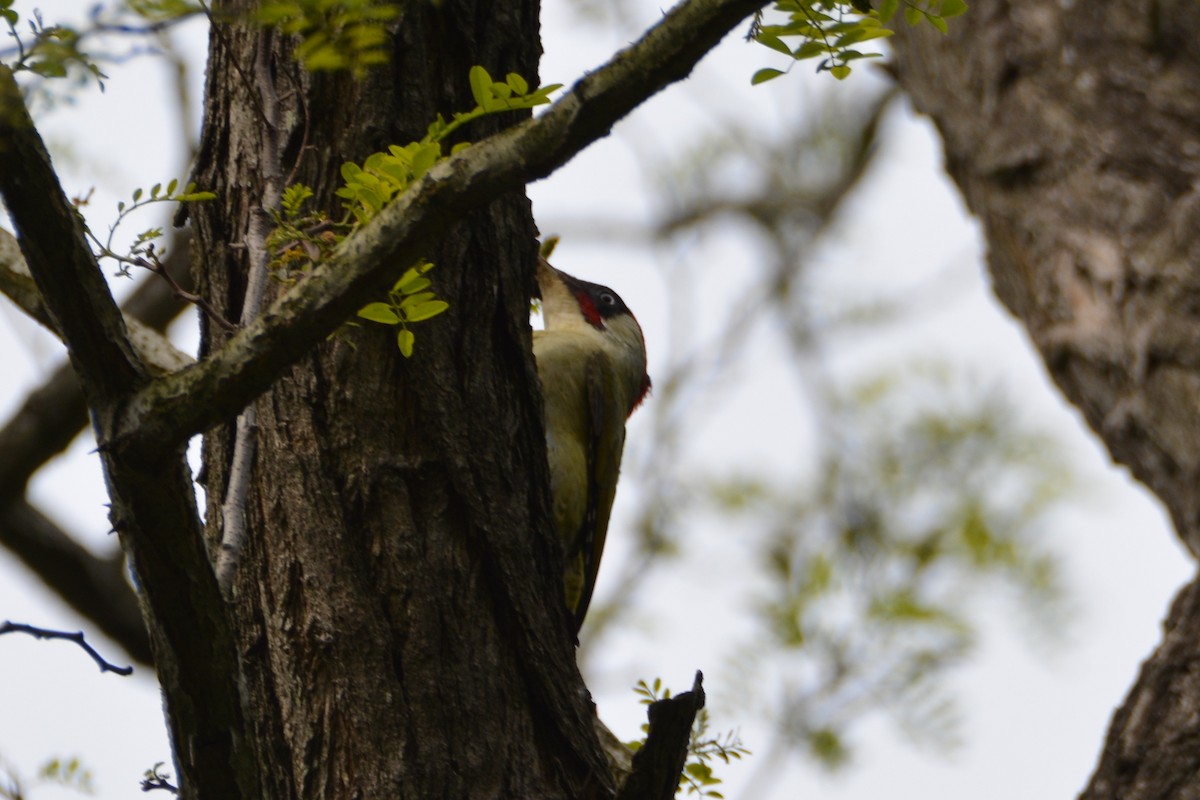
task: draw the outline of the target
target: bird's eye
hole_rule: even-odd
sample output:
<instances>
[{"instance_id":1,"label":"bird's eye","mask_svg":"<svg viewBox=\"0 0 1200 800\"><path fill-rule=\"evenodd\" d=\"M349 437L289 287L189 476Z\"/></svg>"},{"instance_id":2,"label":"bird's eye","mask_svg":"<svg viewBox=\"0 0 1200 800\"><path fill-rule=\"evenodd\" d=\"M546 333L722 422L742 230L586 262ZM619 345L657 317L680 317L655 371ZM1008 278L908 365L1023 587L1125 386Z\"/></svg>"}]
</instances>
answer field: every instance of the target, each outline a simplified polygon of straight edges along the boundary
<instances>
[{"instance_id":1,"label":"bird's eye","mask_svg":"<svg viewBox=\"0 0 1200 800\"><path fill-rule=\"evenodd\" d=\"M612 293L606 292L601 292L599 295L599 299L604 305L613 306L617 304L616 297Z\"/></svg>"}]
</instances>

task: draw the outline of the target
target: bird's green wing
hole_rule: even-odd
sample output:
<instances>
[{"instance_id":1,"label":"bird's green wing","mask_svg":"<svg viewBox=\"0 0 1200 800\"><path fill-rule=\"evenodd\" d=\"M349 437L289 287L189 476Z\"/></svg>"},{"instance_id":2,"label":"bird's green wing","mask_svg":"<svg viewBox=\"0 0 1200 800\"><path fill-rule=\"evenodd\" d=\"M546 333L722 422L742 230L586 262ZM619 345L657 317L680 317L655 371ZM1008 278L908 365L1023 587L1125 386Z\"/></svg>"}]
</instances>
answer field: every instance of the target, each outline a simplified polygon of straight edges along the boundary
<instances>
[{"instance_id":1,"label":"bird's green wing","mask_svg":"<svg viewBox=\"0 0 1200 800\"><path fill-rule=\"evenodd\" d=\"M578 600L574 605L576 631L580 628L590 603L598 571L615 494L625 434L624 423L626 415L617 391L618 377L612 361L603 353L596 353L589 358L585 378L588 418L588 502L584 520L568 554L568 570L578 570L582 579Z\"/></svg>"}]
</instances>

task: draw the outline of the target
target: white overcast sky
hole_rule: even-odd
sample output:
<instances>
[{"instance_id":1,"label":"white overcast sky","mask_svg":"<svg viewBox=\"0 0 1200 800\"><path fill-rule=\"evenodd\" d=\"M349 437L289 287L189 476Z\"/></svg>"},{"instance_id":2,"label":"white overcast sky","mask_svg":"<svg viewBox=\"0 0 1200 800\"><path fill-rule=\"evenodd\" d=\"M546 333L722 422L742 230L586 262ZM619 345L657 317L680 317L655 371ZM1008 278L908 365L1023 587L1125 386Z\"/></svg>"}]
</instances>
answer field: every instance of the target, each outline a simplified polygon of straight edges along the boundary
<instances>
[{"instance_id":1,"label":"white overcast sky","mask_svg":"<svg viewBox=\"0 0 1200 800\"><path fill-rule=\"evenodd\" d=\"M1169 598L1192 572L1158 504L1116 467L1049 383L1024 335L987 291L979 231L940 168L940 147L928 122L903 109L891 112L884 128L886 156L862 187L828 257L839 285L901 288L953 266L954 300L864 356L882 359L933 352L967 366L984 382L1000 382L1022 401L1030 419L1064 439L1086 490L1054 519L1052 546L1062 554L1075 613L1064 642L1053 647L1023 633L1009 603L991 603L978 653L953 681L963 710L962 746L950 753L909 748L882 718L859 732L857 757L850 769L830 777L806 761L787 762L769 797L819 796L827 800L1067 798L1079 793L1096 760L1109 717L1157 640ZM93 770L98 797L111 800L139 795L135 781L153 762L169 760L156 684L147 674L127 679L98 674L92 662L70 645L11 635L0 640L0 760L28 778L50 757L78 756ZM685 564L644 599L661 619L658 634L638 630L608 638L590 682L603 717L622 737L634 738L644 712L628 689L637 679L661 676L678 690L690 685L693 670L702 668L718 728L740 726L745 745L761 754L769 733L748 707L731 675L723 647L743 640L736 617L716 611L697 620L695 607L721 608L720 599L741 593L738 544L708 530ZM682 142L705 125L700 95L765 124L812 94L803 75L751 89L748 75L773 57L731 36L700 70L695 85L668 90L562 171L529 189L541 230L555 233L581 218L640 221L653 210L638 164L620 135L646 131ZM105 93L87 90L74 108L54 111L42 125L70 193L98 189L89 213L93 228L105 229L118 196L182 174L176 119L162 100L171 78L150 60L112 69ZM791 374L774 366L769 340L739 370L740 384L719 387L730 410L698 446L705 459L786 458L768 446L782 435L766 401L796 402ZM561 269L616 287L644 324L653 372L665 359L664 286L652 266L659 254L644 248L613 248L567 237L555 258ZM82 438L35 481L30 493L40 507L99 551L110 546L99 465ZM0 301L0 421L57 366L61 348ZM628 41L617 34L597 33L560 2L547 2L544 14L543 80L568 84ZM84 624L10 559L0 555L0 619L75 630ZM605 565L611 571L622 555L621 513L638 489L622 485ZM753 252L726 237L701 243L724 268ZM722 769L728 798L752 799L738 792L757 766L753 755L741 765ZM37 4L17 0L20 13L40 4L48 18L89 4L64 0ZM197 59L203 58L203 26L192 25L177 36ZM77 796L51 785L30 792L35 800ZM181 342L195 341L190 320L176 326ZM661 12L647 5L638 23L651 25ZM666 629L692 632L684 639L658 635ZM95 633L90 635L103 651L118 652ZM191 80L198 101L202 74L198 68ZM720 283L700 289L719 301ZM635 416L629 438L636 444L640 426ZM857 76L836 91L855 91Z\"/></svg>"}]
</instances>

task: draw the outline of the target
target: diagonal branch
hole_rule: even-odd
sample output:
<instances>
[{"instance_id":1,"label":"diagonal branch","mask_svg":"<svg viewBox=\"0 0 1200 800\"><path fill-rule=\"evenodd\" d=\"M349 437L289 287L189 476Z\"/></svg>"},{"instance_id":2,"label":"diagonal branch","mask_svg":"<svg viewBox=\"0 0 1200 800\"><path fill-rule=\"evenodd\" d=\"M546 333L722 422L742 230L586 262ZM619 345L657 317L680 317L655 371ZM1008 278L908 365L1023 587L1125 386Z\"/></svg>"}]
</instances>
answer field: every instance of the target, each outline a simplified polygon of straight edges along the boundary
<instances>
[{"instance_id":1,"label":"diagonal branch","mask_svg":"<svg viewBox=\"0 0 1200 800\"><path fill-rule=\"evenodd\" d=\"M54 371L42 385L30 393L21 407L0 430L0 503L20 493L28 480L40 466L66 448L88 422L86 405L75 373L67 363ZM173 347L159 333L187 306L172 294L166 283L155 277L142 283L125 303L126 324L143 360L164 373L191 364L191 358ZM53 321L47 314L14 237L0 229L0 290L31 317L57 334ZM186 233L180 233L164 266L177 280L181 278L190 286L186 273Z\"/></svg>"},{"instance_id":2,"label":"diagonal branch","mask_svg":"<svg viewBox=\"0 0 1200 800\"><path fill-rule=\"evenodd\" d=\"M147 451L177 443L219 421L230 418L288 368L425 253L446 228L470 210L484 206L502 194L553 172L592 142L606 136L615 123L662 88L685 77L704 54L751 13L765 5L764 0L688 0L673 9L638 42L617 54L608 64L580 80L573 89L539 117L505 131L433 167L421 181L362 230L343 243L334 260L316 267L308 278L292 288L203 363L148 385L126 406L114 432L114 439Z\"/></svg>"},{"instance_id":3,"label":"diagonal branch","mask_svg":"<svg viewBox=\"0 0 1200 800\"><path fill-rule=\"evenodd\" d=\"M46 308L67 344L75 368L87 392L107 401L126 393L144 379L142 366L128 339L123 320L95 258L84 237L82 219L63 193L48 155L25 106L19 88L10 69L0 63L0 190L18 232L18 239Z\"/></svg>"}]
</instances>

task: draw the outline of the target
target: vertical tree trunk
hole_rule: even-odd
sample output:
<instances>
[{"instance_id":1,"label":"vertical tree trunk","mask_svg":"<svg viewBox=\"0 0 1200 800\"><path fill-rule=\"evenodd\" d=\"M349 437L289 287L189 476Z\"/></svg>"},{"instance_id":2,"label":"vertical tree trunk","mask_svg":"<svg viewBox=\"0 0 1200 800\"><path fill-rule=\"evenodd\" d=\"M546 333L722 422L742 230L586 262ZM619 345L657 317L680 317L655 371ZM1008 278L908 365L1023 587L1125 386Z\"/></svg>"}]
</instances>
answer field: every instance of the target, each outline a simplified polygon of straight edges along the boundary
<instances>
[{"instance_id":1,"label":"vertical tree trunk","mask_svg":"<svg viewBox=\"0 0 1200 800\"><path fill-rule=\"evenodd\" d=\"M246 730L238 732L255 752L263 798L594 797L612 792L591 725L592 707L576 670L547 511L545 461L527 318L536 247L529 203L513 194L460 223L430 256L436 292L450 303L449 313L417 326L415 354L407 361L398 353L392 328L347 327L257 400L258 436L248 513L250 538L237 578L234 617L240 648ZM358 81L345 73L306 75L292 62L288 38L236 22L216 25L211 39L203 145L195 180L220 198L195 210L197 282L230 319L237 319L246 283L245 232L263 193L265 123L259 111L263 80L272 85L289 129L279 132L284 164L274 167L315 189L317 202L336 216L340 163L419 138L434 116L472 108L467 71L478 63L497 75L516 70L534 84L539 53L537 0L497 4L478 0L405 3L391 62ZM215 547L233 437L231 424L205 437L209 544ZM465 133L472 140L517 120L514 115L485 120ZM212 324L205 326L208 346L224 335Z\"/></svg>"},{"instance_id":2,"label":"vertical tree trunk","mask_svg":"<svg viewBox=\"0 0 1200 800\"><path fill-rule=\"evenodd\" d=\"M1110 0L1053 4L1038 0L977 0L945 37L928 30L902 30L896 38L896 74L919 110L932 116L944 139L947 168L983 225L989 246L988 262L998 296L1025 325L1054 379L1105 442L1110 452L1163 500L1184 543L1200 554L1200 166L1200 5L1192 0ZM1164 643L1144 667L1137 685L1114 720L1101 764L1084 796L1091 798L1179 798L1200 796L1199 685L1194 678L1200 657L1200 584L1192 583L1173 605Z\"/></svg>"}]
</instances>

